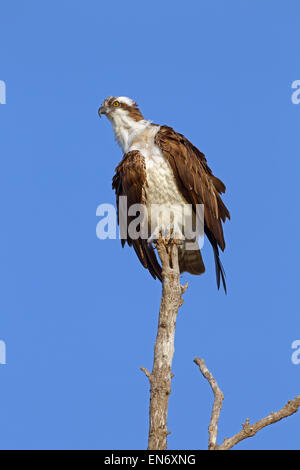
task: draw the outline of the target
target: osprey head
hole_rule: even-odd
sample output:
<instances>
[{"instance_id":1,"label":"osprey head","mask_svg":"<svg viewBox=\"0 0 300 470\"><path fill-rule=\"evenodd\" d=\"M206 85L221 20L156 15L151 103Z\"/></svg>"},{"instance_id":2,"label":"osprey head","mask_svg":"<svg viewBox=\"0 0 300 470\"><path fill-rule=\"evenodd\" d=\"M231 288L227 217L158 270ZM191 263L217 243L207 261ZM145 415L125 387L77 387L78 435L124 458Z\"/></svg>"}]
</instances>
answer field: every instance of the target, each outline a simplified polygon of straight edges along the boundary
<instances>
[{"instance_id":1,"label":"osprey head","mask_svg":"<svg viewBox=\"0 0 300 470\"><path fill-rule=\"evenodd\" d=\"M136 121L142 120L144 119L135 101L127 97L109 97L104 100L98 111L99 117L104 113L111 121L118 116L127 116L131 118Z\"/></svg>"}]
</instances>

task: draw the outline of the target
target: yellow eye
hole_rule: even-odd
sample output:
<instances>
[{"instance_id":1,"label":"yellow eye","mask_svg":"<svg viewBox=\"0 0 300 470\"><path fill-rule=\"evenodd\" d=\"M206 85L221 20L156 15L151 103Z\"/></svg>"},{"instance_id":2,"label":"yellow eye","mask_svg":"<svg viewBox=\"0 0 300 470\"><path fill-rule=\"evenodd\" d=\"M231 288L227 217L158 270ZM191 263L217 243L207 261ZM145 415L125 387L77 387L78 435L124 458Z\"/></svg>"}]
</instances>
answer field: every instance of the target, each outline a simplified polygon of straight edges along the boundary
<instances>
[{"instance_id":1,"label":"yellow eye","mask_svg":"<svg viewBox=\"0 0 300 470\"><path fill-rule=\"evenodd\" d=\"M115 101L113 104L114 107L117 107L121 104L117 101Z\"/></svg>"}]
</instances>

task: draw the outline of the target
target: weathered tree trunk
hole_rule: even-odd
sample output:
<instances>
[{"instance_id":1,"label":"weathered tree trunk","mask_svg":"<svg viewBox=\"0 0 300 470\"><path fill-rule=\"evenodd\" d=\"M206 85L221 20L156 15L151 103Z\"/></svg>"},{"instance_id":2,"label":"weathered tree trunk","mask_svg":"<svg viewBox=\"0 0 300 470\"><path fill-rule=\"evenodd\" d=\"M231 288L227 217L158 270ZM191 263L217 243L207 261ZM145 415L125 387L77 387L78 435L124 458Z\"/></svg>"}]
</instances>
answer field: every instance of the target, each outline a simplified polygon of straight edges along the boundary
<instances>
[{"instance_id":1,"label":"weathered tree trunk","mask_svg":"<svg viewBox=\"0 0 300 470\"><path fill-rule=\"evenodd\" d=\"M169 397L171 392L172 366L174 351L174 345L176 321L178 310L183 302L182 295L189 285L181 286L178 259L178 250L176 240L167 241L160 239L157 244L158 252L163 266L162 275L163 279L162 286L162 295L159 315L158 330L155 344L153 368L151 374L145 367L141 368L150 381L150 420L148 444L148 450L167 450L167 436L170 432L167 428L167 417ZM208 381L214 393L214 401L209 429L209 450L225 450L230 449L241 441L254 435L263 428L295 413L300 407L300 395L286 404L281 410L271 413L266 417L251 425L248 418L242 426L242 430L230 438L226 438L221 445L217 444L218 423L224 396L212 374L207 368L204 360L197 357L194 361L199 367L202 374Z\"/></svg>"},{"instance_id":2,"label":"weathered tree trunk","mask_svg":"<svg viewBox=\"0 0 300 470\"><path fill-rule=\"evenodd\" d=\"M167 448L167 436L170 432L167 429L167 419L168 403L171 390L172 368L172 363L174 352L174 344L176 321L178 310L183 302L181 296L186 289L187 285L183 287L180 283L180 274L178 262L178 250L176 241L172 240L167 243L160 239L156 246L162 263L162 295L159 315L158 330L154 350L154 359L152 373L150 374L144 367L142 369L148 377L151 385L150 392L150 420L148 446L148 450L159 450Z\"/></svg>"}]
</instances>

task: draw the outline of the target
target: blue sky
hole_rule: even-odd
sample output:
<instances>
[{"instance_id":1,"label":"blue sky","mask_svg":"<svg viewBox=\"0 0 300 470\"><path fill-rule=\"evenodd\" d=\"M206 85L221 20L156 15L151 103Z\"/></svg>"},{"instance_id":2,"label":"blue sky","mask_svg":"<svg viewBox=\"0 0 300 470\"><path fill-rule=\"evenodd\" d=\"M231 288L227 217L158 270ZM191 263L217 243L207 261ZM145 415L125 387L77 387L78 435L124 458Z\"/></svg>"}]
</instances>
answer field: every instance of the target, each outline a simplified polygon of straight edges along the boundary
<instances>
[{"instance_id":1,"label":"blue sky","mask_svg":"<svg viewBox=\"0 0 300 470\"><path fill-rule=\"evenodd\" d=\"M39 0L1 2L0 21L0 79L6 82L6 105L0 105L0 196L1 218L0 247L0 339L6 343L7 365L0 365L0 449L144 449L147 443L149 385L139 366L151 369L161 286L141 267L132 249L122 249L118 240L99 240L96 236L96 207L102 203L115 203L110 180L122 155L114 140L110 123L97 117L98 106L108 95L128 95L136 100L146 118L168 125L185 134L207 157L211 169L228 185L225 199L233 219L224 226L227 247L222 259L227 274L228 296L216 288L212 251L206 242L203 250L207 271L202 277L183 276L190 284L177 323L173 386L169 409L169 449L206 449L212 393L193 362L195 356L203 357L226 396L220 420L219 442L239 431L247 416L254 421L276 410L300 393L300 366L291 362L291 343L300 338L299 317L299 212L298 203L300 131L300 105L291 104L292 82L300 78L299 39L299 2L229 0L144 2L56 0L40 2ZM257 436L240 443L235 449L299 449L299 413L259 432Z\"/></svg>"}]
</instances>

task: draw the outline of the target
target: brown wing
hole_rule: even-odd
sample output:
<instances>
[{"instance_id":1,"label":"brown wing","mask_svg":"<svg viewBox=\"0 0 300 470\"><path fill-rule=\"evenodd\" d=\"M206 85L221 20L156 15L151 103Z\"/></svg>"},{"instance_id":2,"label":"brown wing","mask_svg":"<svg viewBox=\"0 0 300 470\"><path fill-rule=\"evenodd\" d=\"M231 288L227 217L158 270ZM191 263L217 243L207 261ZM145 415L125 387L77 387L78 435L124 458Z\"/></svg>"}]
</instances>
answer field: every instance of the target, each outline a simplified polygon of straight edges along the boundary
<instances>
[{"instance_id":1,"label":"brown wing","mask_svg":"<svg viewBox=\"0 0 300 470\"><path fill-rule=\"evenodd\" d=\"M116 172L113 178L112 187L115 191L116 197L118 216L118 224L120 219L120 215L119 196L127 196L127 204L128 208L133 204L142 204L143 185L146 184L145 162L143 157L139 151L135 150L125 154L122 160L115 170ZM162 281L161 271L161 267L158 262L152 245L147 243L147 240L140 238L133 240L129 235L127 230L126 239L121 239L121 241L123 248L127 240L128 245L133 247L141 263L151 274L154 278L158 277ZM127 228L133 218L127 215Z\"/></svg>"},{"instance_id":2,"label":"brown wing","mask_svg":"<svg viewBox=\"0 0 300 470\"><path fill-rule=\"evenodd\" d=\"M226 218L230 219L230 213L221 199L220 194L224 193L226 188L222 181L214 176L210 168L208 167L205 155L201 152L187 139L183 135L176 132L171 128L166 126L161 127L155 138L155 143L162 151L168 160L172 168L179 188L188 202L195 207L198 204L204 204L204 230L214 250L216 266L217 282L219 287L221 274L225 291L226 287L224 276L224 271L219 258L218 249L218 245L223 251L225 248L225 242L223 233L222 222L225 222Z\"/></svg>"}]
</instances>

